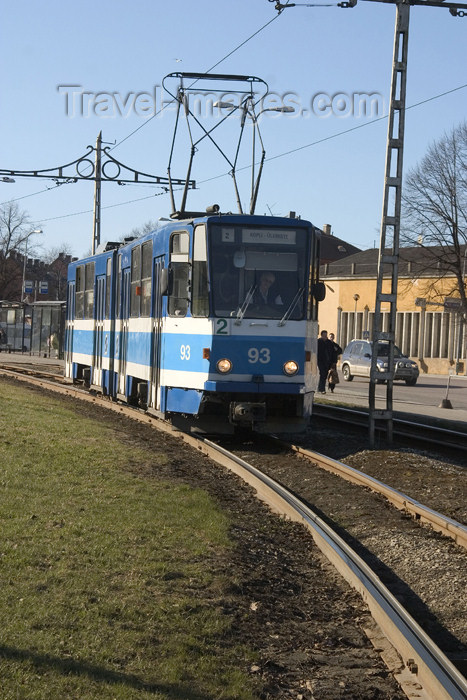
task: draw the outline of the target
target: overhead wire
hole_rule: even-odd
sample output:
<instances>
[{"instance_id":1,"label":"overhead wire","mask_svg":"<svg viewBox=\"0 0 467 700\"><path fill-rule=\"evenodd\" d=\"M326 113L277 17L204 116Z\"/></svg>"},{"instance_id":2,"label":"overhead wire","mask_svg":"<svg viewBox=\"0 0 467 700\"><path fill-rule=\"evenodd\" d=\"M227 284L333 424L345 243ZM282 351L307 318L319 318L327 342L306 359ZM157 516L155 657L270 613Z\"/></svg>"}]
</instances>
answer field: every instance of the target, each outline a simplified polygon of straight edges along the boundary
<instances>
[{"instance_id":1,"label":"overhead wire","mask_svg":"<svg viewBox=\"0 0 467 700\"><path fill-rule=\"evenodd\" d=\"M265 161L270 161L284 157L339 137L361 129L384 120L388 119L389 114L386 114L366 122L344 130L290 150L266 158ZM415 103L406 107L406 111L410 110L466 88L467 88L467 83L443 92ZM167 192L163 191L147 196L115 204L102 207L102 209L107 209L125 205L167 194ZM45 222L92 212L93 209L83 211L40 220ZM231 172L225 172L206 179L197 181L197 186L228 176ZM248 165L237 168L237 171L248 170L252 165Z\"/></svg>"},{"instance_id":2,"label":"overhead wire","mask_svg":"<svg viewBox=\"0 0 467 700\"><path fill-rule=\"evenodd\" d=\"M107 209L114 208L141 201L166 194L168 193L164 191L143 197L127 201L104 206L101 207L102 210ZM40 220L41 223L77 216L93 212L93 209L80 211L58 216Z\"/></svg>"},{"instance_id":3,"label":"overhead wire","mask_svg":"<svg viewBox=\"0 0 467 700\"><path fill-rule=\"evenodd\" d=\"M238 45L222 58L205 71L206 75L210 73L222 63L235 53L252 39L260 33L276 20L277 20L281 13L275 16ZM164 105L143 123L118 142L108 150L113 150L122 144L147 125L151 121L161 113L165 108L174 103L174 99ZM198 79L192 82L189 87L193 87L198 81Z\"/></svg>"},{"instance_id":4,"label":"overhead wire","mask_svg":"<svg viewBox=\"0 0 467 700\"><path fill-rule=\"evenodd\" d=\"M11 199L6 200L5 202L1 202L0 205L1 206L27 198L41 194L45 192L54 190L58 187L62 185L70 184L74 184L74 182L63 181L65 182L56 182L54 187L46 187L45 189L19 197Z\"/></svg>"},{"instance_id":5,"label":"overhead wire","mask_svg":"<svg viewBox=\"0 0 467 700\"><path fill-rule=\"evenodd\" d=\"M204 72L209 73L235 53L246 44L270 25L279 17L280 13L263 25L218 61ZM142 124L117 143L112 146L109 150L113 150L126 141L139 131L163 111L163 109L173 103L173 100L166 104L159 110ZM55 188L45 188L45 189L34 193L13 199L8 200L0 204L2 206L9 203L40 194ZM50 221L71 216L88 213L88 209L86 211L50 218L42 221ZM148 197L144 197L139 199L121 203L122 205L142 200L165 193L161 192ZM101 207L104 209L120 205L111 205L108 207ZM189 86L191 87L198 81L196 80ZM68 183L57 183L57 187L60 184L70 184ZM287 0L287 4L291 1Z\"/></svg>"},{"instance_id":6,"label":"overhead wire","mask_svg":"<svg viewBox=\"0 0 467 700\"><path fill-rule=\"evenodd\" d=\"M290 155L358 130L388 118L387 114L372 120L298 147L266 158L267 162ZM206 74L211 72L275 21L286 7L294 4L287 0L277 15L263 25L218 61L206 70ZM113 150L133 136L163 111L171 103L169 102L160 109L142 124L109 149ZM465 84L426 99L406 107L406 111L466 88L467 84ZM122 206L165 194L165 191L115 204L102 207L102 209L107 209ZM41 220L43 221L51 221L92 212L91 209ZM0 205L37 195L55 189L54 186L43 190L5 202ZM229 174L227 172L196 182L199 185L219 179ZM300 3L299 5L310 7L319 6L314 4ZM239 171L249 169L249 165L238 168ZM55 185L70 184L71 183L63 182ZM320 6L327 7L334 6L325 4ZM189 86L191 87L198 81L196 80Z\"/></svg>"},{"instance_id":7,"label":"overhead wire","mask_svg":"<svg viewBox=\"0 0 467 700\"><path fill-rule=\"evenodd\" d=\"M265 157L265 162L274 160L300 151L352 132L366 127L381 121L388 119L389 115L385 114L380 117L375 118L362 124L357 125L331 135L322 138L312 142L270 157ZM408 106L405 109L406 112L410 110L445 96L461 90L467 88L467 84L462 85L434 96L430 97ZM197 181L197 185L203 184L225 176L230 173L227 172L204 180ZM241 170L249 169L249 165L236 169Z\"/></svg>"}]
</instances>

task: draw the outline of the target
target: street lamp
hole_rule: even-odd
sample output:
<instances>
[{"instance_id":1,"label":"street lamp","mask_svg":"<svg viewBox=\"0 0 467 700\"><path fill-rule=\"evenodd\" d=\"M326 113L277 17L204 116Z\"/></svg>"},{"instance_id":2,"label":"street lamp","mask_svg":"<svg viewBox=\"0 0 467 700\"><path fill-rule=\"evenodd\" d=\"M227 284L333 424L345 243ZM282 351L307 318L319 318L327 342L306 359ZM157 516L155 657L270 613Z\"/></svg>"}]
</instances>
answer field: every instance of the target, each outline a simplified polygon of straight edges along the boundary
<instances>
[{"instance_id":1,"label":"street lamp","mask_svg":"<svg viewBox=\"0 0 467 700\"><path fill-rule=\"evenodd\" d=\"M255 118L257 120L260 115L267 111L272 111L282 113L290 113L295 111L292 106L280 106L276 107L272 107L261 110ZM239 108L239 106L235 106L232 102L224 101L217 101L212 106L221 109L228 109L232 111Z\"/></svg>"},{"instance_id":2,"label":"street lamp","mask_svg":"<svg viewBox=\"0 0 467 700\"><path fill-rule=\"evenodd\" d=\"M356 338L357 332L357 304L360 297L357 293L353 295L353 298L355 302L354 317L354 338Z\"/></svg>"},{"instance_id":3,"label":"street lamp","mask_svg":"<svg viewBox=\"0 0 467 700\"><path fill-rule=\"evenodd\" d=\"M248 113L253 122L252 153L251 193L250 206L250 214L254 214L262 170L265 158L265 150L258 125L258 118L265 112L271 111L269 112L289 113L294 112L294 108L289 106L276 107L266 108L260 111L257 115ZM258 134L260 141L262 150L262 154L257 178L255 183L255 138L256 130L258 130Z\"/></svg>"},{"instance_id":4,"label":"street lamp","mask_svg":"<svg viewBox=\"0 0 467 700\"><path fill-rule=\"evenodd\" d=\"M27 254L29 237L34 234L39 234L43 233L43 229L34 229L27 234L26 239L25 252L24 254L23 269L22 292L21 299L24 303L26 299L25 290L26 266L27 264Z\"/></svg>"}]
</instances>

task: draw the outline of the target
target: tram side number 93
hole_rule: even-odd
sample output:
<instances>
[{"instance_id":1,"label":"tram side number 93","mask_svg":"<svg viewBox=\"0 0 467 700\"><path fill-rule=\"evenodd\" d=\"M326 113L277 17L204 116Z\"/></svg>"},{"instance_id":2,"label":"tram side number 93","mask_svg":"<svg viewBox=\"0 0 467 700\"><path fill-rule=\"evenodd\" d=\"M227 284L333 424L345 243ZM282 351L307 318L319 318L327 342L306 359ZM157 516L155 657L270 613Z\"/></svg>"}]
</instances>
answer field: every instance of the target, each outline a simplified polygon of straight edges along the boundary
<instances>
[{"instance_id":1,"label":"tram side number 93","mask_svg":"<svg viewBox=\"0 0 467 700\"><path fill-rule=\"evenodd\" d=\"M258 363L266 364L270 362L270 348L260 348L252 347L248 349L248 362L252 364ZM180 345L180 356L181 360L190 360L191 352L190 345Z\"/></svg>"}]
</instances>

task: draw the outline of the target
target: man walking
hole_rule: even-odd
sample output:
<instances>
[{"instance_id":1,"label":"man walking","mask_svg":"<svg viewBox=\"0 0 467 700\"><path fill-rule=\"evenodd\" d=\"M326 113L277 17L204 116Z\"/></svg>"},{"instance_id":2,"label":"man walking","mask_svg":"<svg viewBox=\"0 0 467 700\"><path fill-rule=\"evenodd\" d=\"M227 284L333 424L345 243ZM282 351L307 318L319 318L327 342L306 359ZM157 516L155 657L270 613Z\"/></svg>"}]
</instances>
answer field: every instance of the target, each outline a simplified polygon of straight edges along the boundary
<instances>
[{"instance_id":1,"label":"man walking","mask_svg":"<svg viewBox=\"0 0 467 700\"><path fill-rule=\"evenodd\" d=\"M329 370L332 364L332 361L334 348L333 344L329 338L326 330L323 330L318 341L318 345L317 360L319 372L319 377L318 392L322 394L326 394L326 381Z\"/></svg>"}]
</instances>

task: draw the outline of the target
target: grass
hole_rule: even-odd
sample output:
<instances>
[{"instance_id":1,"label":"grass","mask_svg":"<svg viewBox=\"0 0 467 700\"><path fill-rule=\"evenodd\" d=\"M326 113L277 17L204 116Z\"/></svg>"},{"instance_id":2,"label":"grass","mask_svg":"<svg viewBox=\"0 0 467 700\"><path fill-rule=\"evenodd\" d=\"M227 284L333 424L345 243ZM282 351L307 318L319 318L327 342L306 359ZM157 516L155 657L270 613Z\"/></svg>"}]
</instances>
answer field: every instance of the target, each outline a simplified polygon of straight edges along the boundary
<instances>
[{"instance_id":1,"label":"grass","mask_svg":"<svg viewBox=\"0 0 467 700\"><path fill-rule=\"evenodd\" d=\"M133 464L159 464L168 458L162 450L155 454L154 448L136 449L120 439L111 424L85 419L60 402L17 385L0 383L0 698L31 700L161 698L191 700L211 698L254 698L253 681L237 667L253 657L251 651L227 642L231 621L221 607L226 583L216 564L230 552L229 521L204 491L155 479L144 478L127 468Z\"/></svg>"}]
</instances>

